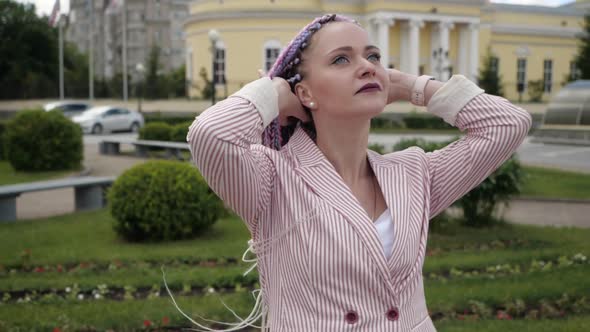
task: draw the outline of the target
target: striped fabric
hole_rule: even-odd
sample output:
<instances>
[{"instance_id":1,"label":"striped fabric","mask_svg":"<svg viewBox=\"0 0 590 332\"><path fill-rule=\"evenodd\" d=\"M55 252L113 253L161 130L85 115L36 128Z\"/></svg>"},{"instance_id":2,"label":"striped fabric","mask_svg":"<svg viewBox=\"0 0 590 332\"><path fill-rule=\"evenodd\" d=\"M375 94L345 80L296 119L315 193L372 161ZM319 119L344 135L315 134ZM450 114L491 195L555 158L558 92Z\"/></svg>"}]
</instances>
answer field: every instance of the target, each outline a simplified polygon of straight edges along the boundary
<instances>
[{"instance_id":1,"label":"striped fabric","mask_svg":"<svg viewBox=\"0 0 590 332\"><path fill-rule=\"evenodd\" d=\"M375 226L334 168L303 130L298 128L288 144L278 152L260 145L263 128L278 114L277 97L269 78L254 81L235 94L211 107L195 119L187 137L195 163L213 190L243 219L251 233L257 258L264 305L268 308L267 327L272 331L435 331L426 306L422 275L429 220L482 181L513 153L526 136L531 124L531 118L527 112L502 98L486 94L474 84L460 75L456 75L431 97L428 109L468 133L464 137L441 150L431 153L415 148L383 155L367 150L368 158L376 176L395 225L394 242L390 258L386 259Z\"/></svg>"}]
</instances>

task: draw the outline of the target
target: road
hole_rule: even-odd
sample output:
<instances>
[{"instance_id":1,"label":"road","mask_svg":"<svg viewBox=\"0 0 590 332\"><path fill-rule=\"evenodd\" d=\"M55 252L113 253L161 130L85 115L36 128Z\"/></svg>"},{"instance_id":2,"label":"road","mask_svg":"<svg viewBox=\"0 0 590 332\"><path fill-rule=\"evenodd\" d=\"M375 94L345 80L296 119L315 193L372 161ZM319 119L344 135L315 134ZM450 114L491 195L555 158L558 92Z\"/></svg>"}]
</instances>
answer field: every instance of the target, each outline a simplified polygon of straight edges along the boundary
<instances>
[{"instance_id":1,"label":"road","mask_svg":"<svg viewBox=\"0 0 590 332\"><path fill-rule=\"evenodd\" d=\"M517 151L520 161L525 164L556 168L567 170L590 173L590 147L586 146L573 146L536 143L531 142L528 136ZM370 143L378 143L384 145L387 150L391 150L394 144L403 139L412 138L421 138L430 141L446 141L452 139L453 135L413 134L371 134L369 138ZM125 133L120 133L109 135L84 135L84 144L98 144L102 139L115 137L120 138L135 138L137 134Z\"/></svg>"}]
</instances>

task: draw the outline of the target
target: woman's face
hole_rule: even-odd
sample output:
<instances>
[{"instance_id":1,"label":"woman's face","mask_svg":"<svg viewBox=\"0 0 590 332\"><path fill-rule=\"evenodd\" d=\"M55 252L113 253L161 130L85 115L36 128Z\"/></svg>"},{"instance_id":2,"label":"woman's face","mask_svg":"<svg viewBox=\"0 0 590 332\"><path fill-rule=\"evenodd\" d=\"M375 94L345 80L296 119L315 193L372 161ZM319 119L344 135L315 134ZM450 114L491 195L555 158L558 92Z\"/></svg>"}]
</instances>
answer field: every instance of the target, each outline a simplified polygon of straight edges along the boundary
<instances>
[{"instance_id":1,"label":"woman's face","mask_svg":"<svg viewBox=\"0 0 590 332\"><path fill-rule=\"evenodd\" d=\"M302 53L303 61L302 65L303 79L296 87L296 92L303 104L308 105L312 100L316 106L312 110L315 119L318 115L356 118L360 117L369 118L380 113L386 105L389 87L389 81L386 69L380 64L380 49L370 45L367 32L361 27L349 22L332 22L324 26L311 37L310 46ZM368 83L378 84L379 88L360 92L358 91Z\"/></svg>"}]
</instances>

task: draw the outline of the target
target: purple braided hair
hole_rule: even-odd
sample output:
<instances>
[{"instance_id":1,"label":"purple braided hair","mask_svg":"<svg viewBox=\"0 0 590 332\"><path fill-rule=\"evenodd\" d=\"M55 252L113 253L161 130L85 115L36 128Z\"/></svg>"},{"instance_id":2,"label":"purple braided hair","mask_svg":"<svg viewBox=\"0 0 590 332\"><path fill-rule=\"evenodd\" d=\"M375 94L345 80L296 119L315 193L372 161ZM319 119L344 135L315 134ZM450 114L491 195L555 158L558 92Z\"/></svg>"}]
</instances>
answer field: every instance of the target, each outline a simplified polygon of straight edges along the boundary
<instances>
[{"instance_id":1,"label":"purple braided hair","mask_svg":"<svg viewBox=\"0 0 590 332\"><path fill-rule=\"evenodd\" d=\"M348 22L358 24L356 21L345 16L334 14L327 14L316 18L301 30L282 51L268 73L269 78L277 77L281 77L289 82L292 92L297 83L303 79L302 74L299 70L302 59L301 55L304 49L308 46L311 36L325 24L332 22ZM265 146L278 150L287 142L294 128L281 127L277 118L269 124L263 133L262 142Z\"/></svg>"}]
</instances>

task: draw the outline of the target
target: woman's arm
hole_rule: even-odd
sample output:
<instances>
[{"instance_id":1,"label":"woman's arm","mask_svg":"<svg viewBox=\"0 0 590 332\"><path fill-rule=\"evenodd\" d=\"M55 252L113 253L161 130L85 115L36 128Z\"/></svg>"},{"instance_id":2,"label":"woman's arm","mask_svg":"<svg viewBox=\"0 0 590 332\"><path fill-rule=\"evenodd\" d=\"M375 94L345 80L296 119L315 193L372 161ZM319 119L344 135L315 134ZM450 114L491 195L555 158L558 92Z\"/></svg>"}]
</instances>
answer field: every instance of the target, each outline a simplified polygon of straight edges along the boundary
<instances>
[{"instance_id":1,"label":"woman's arm","mask_svg":"<svg viewBox=\"0 0 590 332\"><path fill-rule=\"evenodd\" d=\"M462 75L455 75L447 82L428 81L425 91L425 100L428 111L442 118L448 123L468 133L465 136L442 149L427 154L430 177L430 218L435 216L480 183L512 155L525 138L531 126L531 117L527 111L512 104L504 98L487 94L481 89Z\"/></svg>"},{"instance_id":2,"label":"woman's arm","mask_svg":"<svg viewBox=\"0 0 590 332\"><path fill-rule=\"evenodd\" d=\"M213 191L245 221L251 232L255 231L257 218L270 199L275 171L273 165L264 152L264 147L260 145L263 130L278 114L278 95L270 78L262 78L250 83L228 98L212 106L198 116L190 127L187 137L194 162Z\"/></svg>"}]
</instances>

